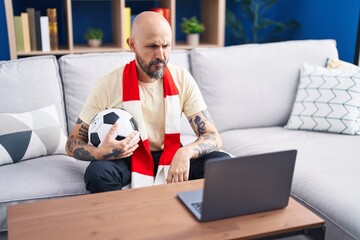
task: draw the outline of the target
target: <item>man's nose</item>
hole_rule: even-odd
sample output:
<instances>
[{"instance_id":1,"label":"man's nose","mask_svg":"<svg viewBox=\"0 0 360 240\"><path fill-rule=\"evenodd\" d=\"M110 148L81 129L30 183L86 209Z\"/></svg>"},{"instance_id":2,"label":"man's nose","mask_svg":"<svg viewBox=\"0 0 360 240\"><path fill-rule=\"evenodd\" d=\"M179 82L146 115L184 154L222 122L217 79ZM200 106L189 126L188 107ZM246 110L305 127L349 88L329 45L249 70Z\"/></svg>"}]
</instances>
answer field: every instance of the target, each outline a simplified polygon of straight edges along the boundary
<instances>
[{"instance_id":1,"label":"man's nose","mask_svg":"<svg viewBox=\"0 0 360 240\"><path fill-rule=\"evenodd\" d=\"M157 48L155 52L156 56L155 57L159 59L164 60L165 58L164 52L164 48L161 46Z\"/></svg>"}]
</instances>

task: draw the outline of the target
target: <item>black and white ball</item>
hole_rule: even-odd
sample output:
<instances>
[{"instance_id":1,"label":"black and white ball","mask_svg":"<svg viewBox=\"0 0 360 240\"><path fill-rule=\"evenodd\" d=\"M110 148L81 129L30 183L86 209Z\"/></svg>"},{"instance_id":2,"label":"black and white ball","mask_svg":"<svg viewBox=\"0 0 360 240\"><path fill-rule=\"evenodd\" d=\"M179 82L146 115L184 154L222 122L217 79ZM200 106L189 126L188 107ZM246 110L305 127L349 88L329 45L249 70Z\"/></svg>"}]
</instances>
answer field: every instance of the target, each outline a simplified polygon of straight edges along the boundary
<instances>
[{"instance_id":1,"label":"black and white ball","mask_svg":"<svg viewBox=\"0 0 360 240\"><path fill-rule=\"evenodd\" d=\"M135 130L139 131L137 125L132 115L125 110L112 108L113 109L109 109L99 112L94 118L90 124L88 133L89 143L90 144L96 147L100 146L103 140L108 133L111 127L117 122L118 126L115 135L114 133L114 138L119 141L122 140ZM138 138L138 135L133 138Z\"/></svg>"}]
</instances>

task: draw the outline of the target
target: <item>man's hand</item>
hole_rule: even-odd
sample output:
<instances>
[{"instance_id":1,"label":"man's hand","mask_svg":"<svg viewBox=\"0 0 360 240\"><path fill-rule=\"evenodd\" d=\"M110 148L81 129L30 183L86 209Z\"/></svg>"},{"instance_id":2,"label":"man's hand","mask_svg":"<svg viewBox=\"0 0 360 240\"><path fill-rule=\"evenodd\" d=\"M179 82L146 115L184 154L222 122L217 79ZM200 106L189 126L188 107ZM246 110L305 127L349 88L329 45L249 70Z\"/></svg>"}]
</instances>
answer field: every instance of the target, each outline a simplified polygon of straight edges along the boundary
<instances>
[{"instance_id":1,"label":"man's hand","mask_svg":"<svg viewBox=\"0 0 360 240\"><path fill-rule=\"evenodd\" d=\"M140 139L137 135L137 131L132 132L131 134L121 141L117 141L114 136L115 134L117 125L115 124L109 131L103 142L99 147L95 147L88 144L88 128L90 127L79 118L72 132L68 138L66 146L66 150L69 155L74 157L80 160L90 161L97 160L112 160L124 158L131 156L138 146Z\"/></svg>"},{"instance_id":2,"label":"man's hand","mask_svg":"<svg viewBox=\"0 0 360 240\"><path fill-rule=\"evenodd\" d=\"M134 131L124 139L120 141L116 140L114 136L116 135L116 130L118 126L117 122L111 128L102 142L102 143L98 148L99 151L102 155L102 159L110 160L126 158L132 155L134 151L139 147L138 143L140 140L139 136L137 131Z\"/></svg>"},{"instance_id":3,"label":"man's hand","mask_svg":"<svg viewBox=\"0 0 360 240\"><path fill-rule=\"evenodd\" d=\"M166 181L168 183L173 183L187 181L189 177L190 163L191 154L185 149L187 148L179 148L175 154L173 158L171 163Z\"/></svg>"}]
</instances>

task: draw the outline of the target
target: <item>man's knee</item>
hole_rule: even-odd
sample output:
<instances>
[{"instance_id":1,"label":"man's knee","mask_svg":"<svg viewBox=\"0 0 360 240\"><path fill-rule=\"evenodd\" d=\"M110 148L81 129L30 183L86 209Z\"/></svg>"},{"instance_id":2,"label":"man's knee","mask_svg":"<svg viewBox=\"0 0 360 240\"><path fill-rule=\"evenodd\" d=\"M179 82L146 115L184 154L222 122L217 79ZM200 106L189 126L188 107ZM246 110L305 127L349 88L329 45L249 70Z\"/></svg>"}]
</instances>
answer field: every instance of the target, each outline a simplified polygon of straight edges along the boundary
<instances>
[{"instance_id":1,"label":"man's knee","mask_svg":"<svg viewBox=\"0 0 360 240\"><path fill-rule=\"evenodd\" d=\"M124 168L120 168L108 161L94 161L89 164L85 172L84 177L87 190L92 193L119 190L130 181L130 171Z\"/></svg>"},{"instance_id":2,"label":"man's knee","mask_svg":"<svg viewBox=\"0 0 360 240\"><path fill-rule=\"evenodd\" d=\"M215 151L207 154L197 159L191 160L189 176L189 180L191 180L200 179L204 177L204 172L205 162L211 159L222 158L226 157L230 157L230 155L224 152L219 151Z\"/></svg>"}]
</instances>

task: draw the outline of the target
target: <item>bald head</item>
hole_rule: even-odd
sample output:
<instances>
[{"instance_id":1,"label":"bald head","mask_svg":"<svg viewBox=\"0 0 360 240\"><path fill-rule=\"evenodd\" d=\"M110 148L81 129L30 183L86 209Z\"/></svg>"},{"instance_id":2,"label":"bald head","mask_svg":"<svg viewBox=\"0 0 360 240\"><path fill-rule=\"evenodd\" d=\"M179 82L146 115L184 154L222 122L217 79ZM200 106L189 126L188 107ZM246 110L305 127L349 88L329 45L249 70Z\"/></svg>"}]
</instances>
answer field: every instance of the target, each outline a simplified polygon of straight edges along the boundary
<instances>
[{"instance_id":1,"label":"bald head","mask_svg":"<svg viewBox=\"0 0 360 240\"><path fill-rule=\"evenodd\" d=\"M133 22L131 32L131 38L135 41L144 39L164 37L172 37L171 31L172 33L171 28L167 20L160 14L156 12L150 11L146 11L137 15Z\"/></svg>"}]
</instances>

